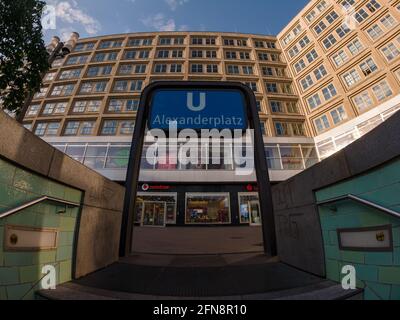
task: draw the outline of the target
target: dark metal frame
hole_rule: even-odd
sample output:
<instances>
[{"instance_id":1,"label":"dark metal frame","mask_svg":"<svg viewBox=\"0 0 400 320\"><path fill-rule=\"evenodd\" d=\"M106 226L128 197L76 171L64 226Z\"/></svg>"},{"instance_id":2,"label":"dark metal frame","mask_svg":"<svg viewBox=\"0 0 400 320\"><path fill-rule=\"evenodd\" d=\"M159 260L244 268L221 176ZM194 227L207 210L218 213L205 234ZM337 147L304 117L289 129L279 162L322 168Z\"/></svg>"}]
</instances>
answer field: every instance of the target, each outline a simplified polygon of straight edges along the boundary
<instances>
[{"instance_id":1,"label":"dark metal frame","mask_svg":"<svg viewBox=\"0 0 400 320\"><path fill-rule=\"evenodd\" d=\"M339 246L339 249L343 251L347 251L368 252L393 252L394 248L393 243L393 238L392 225L387 225L383 226L366 227L354 228L345 228L337 229L337 233ZM361 232L376 231L384 231L382 230L388 231L390 239L390 246L388 247L377 248L367 247L353 247L343 246L342 242L341 241L341 234L343 233L356 232L363 233Z\"/></svg>"},{"instance_id":2,"label":"dark metal frame","mask_svg":"<svg viewBox=\"0 0 400 320\"><path fill-rule=\"evenodd\" d=\"M238 90L243 94L247 108L247 116L250 129L254 129L255 166L259 190L260 203L261 209L264 250L266 254L273 256L277 255L276 242L275 223L273 207L271 187L262 131L254 93L249 87L241 83L233 82L207 82L199 81L193 82L171 81L163 81L159 82L155 82L146 87L142 93L133 136L126 181L126 189L120 239L120 256L127 256L131 251L134 222L134 210L136 203L137 188L139 180L140 168L147 121L150 115L150 108L152 100L152 96L155 91L161 89L179 90L190 89L196 90L200 89L217 90Z\"/></svg>"}]
</instances>

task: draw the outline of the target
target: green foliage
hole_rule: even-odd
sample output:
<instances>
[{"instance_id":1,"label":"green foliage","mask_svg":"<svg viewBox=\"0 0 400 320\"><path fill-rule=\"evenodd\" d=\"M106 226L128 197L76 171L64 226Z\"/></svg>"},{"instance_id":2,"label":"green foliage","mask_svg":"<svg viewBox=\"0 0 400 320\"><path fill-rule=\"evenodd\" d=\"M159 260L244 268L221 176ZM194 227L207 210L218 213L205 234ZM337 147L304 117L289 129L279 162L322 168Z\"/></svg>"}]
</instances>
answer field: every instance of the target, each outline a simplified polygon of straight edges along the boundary
<instances>
[{"instance_id":1,"label":"green foliage","mask_svg":"<svg viewBox=\"0 0 400 320\"><path fill-rule=\"evenodd\" d=\"M39 90L42 82L42 74L49 69L48 56L42 37L42 31L41 18L45 3L44 1L34 0L0 0L0 95L4 109L14 112L19 113L23 107L25 99L30 92Z\"/></svg>"}]
</instances>

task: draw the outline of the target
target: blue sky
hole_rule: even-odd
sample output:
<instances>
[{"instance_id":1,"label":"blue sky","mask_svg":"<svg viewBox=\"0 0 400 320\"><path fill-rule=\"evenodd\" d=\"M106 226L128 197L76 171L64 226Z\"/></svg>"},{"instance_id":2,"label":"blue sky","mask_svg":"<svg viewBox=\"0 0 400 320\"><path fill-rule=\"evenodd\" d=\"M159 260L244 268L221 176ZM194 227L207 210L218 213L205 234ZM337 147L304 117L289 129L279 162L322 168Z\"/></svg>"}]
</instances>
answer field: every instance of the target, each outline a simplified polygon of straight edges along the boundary
<instances>
[{"instance_id":1,"label":"blue sky","mask_svg":"<svg viewBox=\"0 0 400 320\"><path fill-rule=\"evenodd\" d=\"M225 31L267 34L277 34L310 0L171 0L46 0L47 4L52 5L55 9L56 21L56 29L45 30L44 34L46 42L54 35L58 35L64 38L72 31L78 31L82 38L99 35L132 32L155 31L177 31L181 30L198 31Z\"/></svg>"}]
</instances>

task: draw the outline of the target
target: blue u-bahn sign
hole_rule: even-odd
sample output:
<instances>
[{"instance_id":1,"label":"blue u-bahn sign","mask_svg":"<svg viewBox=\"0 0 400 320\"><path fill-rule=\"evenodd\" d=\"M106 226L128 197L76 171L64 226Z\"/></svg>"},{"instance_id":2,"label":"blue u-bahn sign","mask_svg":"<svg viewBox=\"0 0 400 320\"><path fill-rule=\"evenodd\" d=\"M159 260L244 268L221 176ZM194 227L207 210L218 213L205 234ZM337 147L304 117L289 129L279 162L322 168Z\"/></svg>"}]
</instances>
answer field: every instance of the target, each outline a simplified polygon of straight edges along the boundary
<instances>
[{"instance_id":1,"label":"blue u-bahn sign","mask_svg":"<svg viewBox=\"0 0 400 320\"><path fill-rule=\"evenodd\" d=\"M197 130L206 129L217 129L244 130L248 128L246 105L245 98L242 92L238 90L189 90L158 90L153 94L152 101L150 108L149 129L157 129L168 130L171 124L176 123L177 130L188 129L193 129Z\"/></svg>"}]
</instances>

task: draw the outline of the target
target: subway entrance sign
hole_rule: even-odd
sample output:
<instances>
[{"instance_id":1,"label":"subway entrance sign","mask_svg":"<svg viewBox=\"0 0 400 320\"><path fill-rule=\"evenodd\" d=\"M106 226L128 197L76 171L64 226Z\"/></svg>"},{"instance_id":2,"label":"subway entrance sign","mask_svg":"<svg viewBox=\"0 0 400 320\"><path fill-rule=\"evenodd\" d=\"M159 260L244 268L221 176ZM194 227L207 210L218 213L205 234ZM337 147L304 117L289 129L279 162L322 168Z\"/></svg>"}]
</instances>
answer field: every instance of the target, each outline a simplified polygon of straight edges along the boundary
<instances>
[{"instance_id":1,"label":"subway entrance sign","mask_svg":"<svg viewBox=\"0 0 400 320\"><path fill-rule=\"evenodd\" d=\"M245 95L239 90L214 89L192 90L191 89L173 90L159 89L154 92L150 106L149 129L155 129L168 130L171 124L176 124L177 130L192 129L196 130L207 129L217 129L222 130L226 129L235 130L244 130L248 128L248 121Z\"/></svg>"},{"instance_id":2,"label":"subway entrance sign","mask_svg":"<svg viewBox=\"0 0 400 320\"><path fill-rule=\"evenodd\" d=\"M132 251L132 236L134 225L134 217L141 162L145 136L147 129L156 129L168 132L171 123L176 124L177 130L189 129L198 131L205 130L238 130L245 131L250 128L253 145L255 170L259 195L262 223L264 250L266 254L273 256L277 254L274 216L270 181L262 131L254 92L247 86L241 83L233 82L171 81L152 82L142 93L133 136L126 181L126 189L121 229L120 250L120 256L128 256Z\"/></svg>"}]
</instances>

